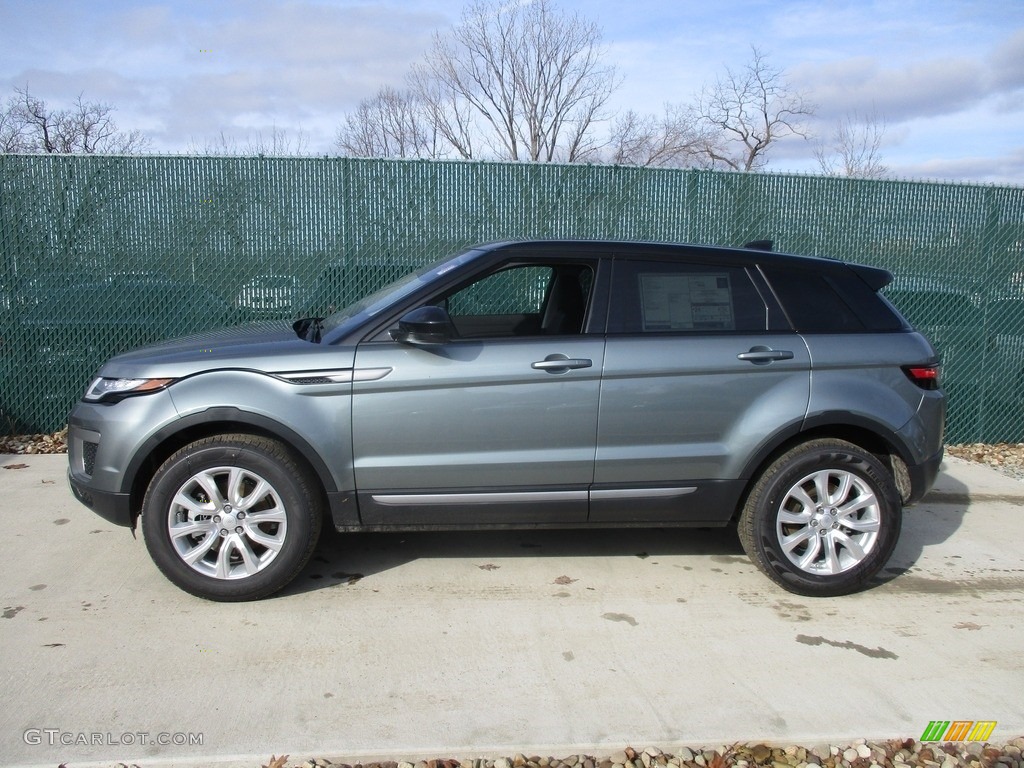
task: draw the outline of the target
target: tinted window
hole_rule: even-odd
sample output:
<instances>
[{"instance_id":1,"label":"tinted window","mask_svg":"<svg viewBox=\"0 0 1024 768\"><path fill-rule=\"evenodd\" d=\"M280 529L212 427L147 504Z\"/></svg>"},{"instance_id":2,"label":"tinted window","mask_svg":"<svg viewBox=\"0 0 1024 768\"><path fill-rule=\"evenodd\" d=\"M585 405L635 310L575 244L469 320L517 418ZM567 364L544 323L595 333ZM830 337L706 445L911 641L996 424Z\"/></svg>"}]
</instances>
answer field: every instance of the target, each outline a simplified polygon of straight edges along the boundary
<instances>
[{"instance_id":1,"label":"tinted window","mask_svg":"<svg viewBox=\"0 0 1024 768\"><path fill-rule=\"evenodd\" d=\"M851 333L900 329L902 324L885 303L854 272L839 272L825 274L815 271L795 269L765 268L764 272L795 330L806 333Z\"/></svg>"},{"instance_id":2,"label":"tinted window","mask_svg":"<svg viewBox=\"0 0 1024 768\"><path fill-rule=\"evenodd\" d=\"M448 310L453 318L469 315L490 315L532 314L540 313L554 270L548 266L525 266L517 268L507 269L491 275L459 291L448 299Z\"/></svg>"},{"instance_id":3,"label":"tinted window","mask_svg":"<svg viewBox=\"0 0 1024 768\"><path fill-rule=\"evenodd\" d=\"M446 308L461 338L471 338L578 334L582 332L594 274L589 266L574 264L521 264L501 269L453 292L432 301Z\"/></svg>"},{"instance_id":4,"label":"tinted window","mask_svg":"<svg viewBox=\"0 0 1024 768\"><path fill-rule=\"evenodd\" d=\"M755 332L766 330L767 309L744 269L722 265L645 261L617 261L615 265L612 302L609 321L609 331L615 333L695 333L740 331Z\"/></svg>"}]
</instances>

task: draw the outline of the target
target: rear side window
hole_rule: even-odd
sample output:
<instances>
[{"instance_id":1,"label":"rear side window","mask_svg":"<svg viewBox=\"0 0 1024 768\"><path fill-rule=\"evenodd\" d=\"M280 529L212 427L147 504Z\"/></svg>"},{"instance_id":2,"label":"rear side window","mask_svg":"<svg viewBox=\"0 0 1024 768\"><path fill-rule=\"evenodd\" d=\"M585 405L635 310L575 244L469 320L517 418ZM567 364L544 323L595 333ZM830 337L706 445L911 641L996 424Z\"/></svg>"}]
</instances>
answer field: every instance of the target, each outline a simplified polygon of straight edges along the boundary
<instances>
[{"instance_id":1,"label":"rear side window","mask_svg":"<svg viewBox=\"0 0 1024 768\"><path fill-rule=\"evenodd\" d=\"M767 310L763 301L743 268L710 264L651 261L616 261L613 278L613 286L608 329L610 333L663 333L760 332L766 330Z\"/></svg>"},{"instance_id":2,"label":"rear side window","mask_svg":"<svg viewBox=\"0 0 1024 768\"><path fill-rule=\"evenodd\" d=\"M903 322L880 297L852 270L837 270L826 274L810 270L775 268L764 268L764 273L795 329L804 333L854 333L872 331L901 330Z\"/></svg>"}]
</instances>

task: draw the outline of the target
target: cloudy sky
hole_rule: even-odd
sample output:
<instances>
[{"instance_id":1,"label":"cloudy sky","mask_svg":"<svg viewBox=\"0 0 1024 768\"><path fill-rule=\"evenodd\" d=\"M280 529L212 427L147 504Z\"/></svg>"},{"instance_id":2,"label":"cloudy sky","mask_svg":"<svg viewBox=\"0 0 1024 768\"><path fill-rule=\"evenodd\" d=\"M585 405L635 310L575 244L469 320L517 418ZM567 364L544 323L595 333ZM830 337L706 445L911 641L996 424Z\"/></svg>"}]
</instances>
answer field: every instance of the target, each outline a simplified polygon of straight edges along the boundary
<instances>
[{"instance_id":1,"label":"cloudy sky","mask_svg":"<svg viewBox=\"0 0 1024 768\"><path fill-rule=\"evenodd\" d=\"M688 103L726 67L742 68L755 44L818 106L813 132L824 138L843 115L874 113L885 120L883 159L896 177L1024 185L1024 2L1018 0L571 0L555 0L560 8L594 19L602 28L608 57L623 77L613 107L657 114L666 102ZM222 134L243 142L277 128L307 136L309 152L334 154L334 136L346 112L387 84L400 86L410 65L421 58L434 33L459 22L462 0L179 0L96 0L0 0L0 95L22 85L57 108L78 96L115 105L118 127L144 131L156 153L181 153L205 146ZM812 142L797 140L777 147L770 158L770 171L816 171Z\"/></svg>"}]
</instances>

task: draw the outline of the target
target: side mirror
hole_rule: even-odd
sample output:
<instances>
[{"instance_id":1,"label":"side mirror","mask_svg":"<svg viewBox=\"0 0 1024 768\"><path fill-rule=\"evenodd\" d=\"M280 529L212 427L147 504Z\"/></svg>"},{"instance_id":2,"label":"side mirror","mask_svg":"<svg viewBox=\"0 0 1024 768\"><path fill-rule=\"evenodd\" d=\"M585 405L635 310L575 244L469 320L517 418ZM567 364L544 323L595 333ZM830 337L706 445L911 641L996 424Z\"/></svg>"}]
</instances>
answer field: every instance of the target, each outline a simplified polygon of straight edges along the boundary
<instances>
[{"instance_id":1,"label":"side mirror","mask_svg":"<svg viewBox=\"0 0 1024 768\"><path fill-rule=\"evenodd\" d=\"M446 310L441 307L432 305L427 305L410 311L400 319L398 327L390 332L392 339L400 343L415 345L442 345L449 342L457 334L450 316Z\"/></svg>"}]
</instances>

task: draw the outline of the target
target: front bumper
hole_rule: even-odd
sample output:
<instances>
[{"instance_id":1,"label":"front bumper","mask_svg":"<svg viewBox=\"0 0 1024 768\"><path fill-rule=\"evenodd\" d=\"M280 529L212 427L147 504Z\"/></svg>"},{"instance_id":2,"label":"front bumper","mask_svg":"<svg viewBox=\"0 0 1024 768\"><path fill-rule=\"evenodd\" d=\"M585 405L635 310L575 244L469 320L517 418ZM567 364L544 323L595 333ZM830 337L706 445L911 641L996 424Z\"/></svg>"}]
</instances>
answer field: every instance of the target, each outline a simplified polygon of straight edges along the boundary
<instances>
[{"instance_id":1,"label":"front bumper","mask_svg":"<svg viewBox=\"0 0 1024 768\"><path fill-rule=\"evenodd\" d=\"M135 473L132 467L152 431L174 420L177 414L166 391L127 399L114 405L80 401L68 416L68 478L70 489L78 501L108 521L121 526L132 526L139 510L132 507L132 491Z\"/></svg>"},{"instance_id":2,"label":"front bumper","mask_svg":"<svg viewBox=\"0 0 1024 768\"><path fill-rule=\"evenodd\" d=\"M77 480L69 469L68 480L72 493L78 501L106 520L119 526L134 527L134 522L130 502L130 494L101 491L91 488L81 481Z\"/></svg>"}]
</instances>

